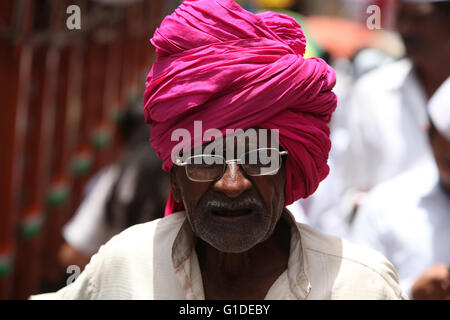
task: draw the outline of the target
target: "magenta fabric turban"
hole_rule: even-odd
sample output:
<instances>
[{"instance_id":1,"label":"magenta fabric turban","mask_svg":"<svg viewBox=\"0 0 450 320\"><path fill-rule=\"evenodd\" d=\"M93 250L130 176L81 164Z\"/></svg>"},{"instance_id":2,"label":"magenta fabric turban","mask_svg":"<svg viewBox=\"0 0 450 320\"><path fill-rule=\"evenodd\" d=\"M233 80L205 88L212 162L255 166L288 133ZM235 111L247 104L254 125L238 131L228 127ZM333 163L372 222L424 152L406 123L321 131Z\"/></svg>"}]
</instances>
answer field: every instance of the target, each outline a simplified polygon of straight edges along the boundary
<instances>
[{"instance_id":1,"label":"magenta fabric turban","mask_svg":"<svg viewBox=\"0 0 450 320\"><path fill-rule=\"evenodd\" d=\"M226 129L246 129L256 127L270 129L279 129L279 145L289 152L286 162L285 206L297 200L311 195L329 172L327 161L331 146L328 125L338 100L332 90L335 84L335 72L320 58L304 59L306 40L301 28L295 20L283 14L269 12L254 14L245 10L231 0L185 0L172 15L166 17L150 41L156 48L157 58L147 78L144 101L146 121L151 125L151 144L163 162L163 170L170 171L172 167L171 150L179 141L171 141L171 133L178 128L184 128L193 133L193 121L202 120L204 131L215 127L224 133ZM166 214L183 208L176 205L170 196Z\"/></svg>"}]
</instances>

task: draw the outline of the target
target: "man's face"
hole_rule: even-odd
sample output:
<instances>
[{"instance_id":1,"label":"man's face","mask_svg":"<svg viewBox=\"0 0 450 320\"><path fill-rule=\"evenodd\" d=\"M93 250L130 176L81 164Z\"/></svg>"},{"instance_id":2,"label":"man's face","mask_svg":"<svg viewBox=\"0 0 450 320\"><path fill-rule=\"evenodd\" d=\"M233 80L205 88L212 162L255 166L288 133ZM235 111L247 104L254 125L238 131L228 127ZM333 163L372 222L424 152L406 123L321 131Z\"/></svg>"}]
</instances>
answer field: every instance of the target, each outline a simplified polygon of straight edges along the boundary
<instances>
[{"instance_id":1,"label":"man's face","mask_svg":"<svg viewBox=\"0 0 450 320\"><path fill-rule=\"evenodd\" d=\"M407 55L416 64L421 64L428 59L441 55L446 51L448 54L450 46L450 20L447 13L436 9L432 3L406 3L399 1L397 11L397 28L405 44Z\"/></svg>"},{"instance_id":2,"label":"man's face","mask_svg":"<svg viewBox=\"0 0 450 320\"><path fill-rule=\"evenodd\" d=\"M171 176L172 189L176 198L183 201L189 221L196 236L208 243L220 251L238 253L247 251L259 243L269 238L274 230L284 208L285 169L283 165L275 175L255 176L249 176L238 163L228 163L222 177L215 181L209 182L195 182L190 180L186 174L185 168L174 166ZM230 144L230 137L223 141L224 150ZM256 148L245 141L245 150ZM243 141L234 140L234 145Z\"/></svg>"},{"instance_id":3,"label":"man's face","mask_svg":"<svg viewBox=\"0 0 450 320\"><path fill-rule=\"evenodd\" d=\"M437 166L438 166L440 178L440 182L446 192L450 197L450 140L447 139L442 135L436 131L435 131L430 138L431 140L431 144Z\"/></svg>"}]
</instances>

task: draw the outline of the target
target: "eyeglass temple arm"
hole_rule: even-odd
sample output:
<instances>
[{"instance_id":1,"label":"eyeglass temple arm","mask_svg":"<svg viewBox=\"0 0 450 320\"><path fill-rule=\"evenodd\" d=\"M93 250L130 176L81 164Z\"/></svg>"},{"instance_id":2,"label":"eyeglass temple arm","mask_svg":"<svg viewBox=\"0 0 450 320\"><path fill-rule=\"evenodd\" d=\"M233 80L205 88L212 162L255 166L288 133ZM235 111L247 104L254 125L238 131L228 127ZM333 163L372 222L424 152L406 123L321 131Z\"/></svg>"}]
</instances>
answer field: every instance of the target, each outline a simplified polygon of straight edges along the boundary
<instances>
[{"instance_id":1,"label":"eyeglass temple arm","mask_svg":"<svg viewBox=\"0 0 450 320\"><path fill-rule=\"evenodd\" d=\"M179 160L178 158L174 164L175 165L180 166L182 167L187 166L188 163L186 162L181 162L180 158Z\"/></svg>"}]
</instances>

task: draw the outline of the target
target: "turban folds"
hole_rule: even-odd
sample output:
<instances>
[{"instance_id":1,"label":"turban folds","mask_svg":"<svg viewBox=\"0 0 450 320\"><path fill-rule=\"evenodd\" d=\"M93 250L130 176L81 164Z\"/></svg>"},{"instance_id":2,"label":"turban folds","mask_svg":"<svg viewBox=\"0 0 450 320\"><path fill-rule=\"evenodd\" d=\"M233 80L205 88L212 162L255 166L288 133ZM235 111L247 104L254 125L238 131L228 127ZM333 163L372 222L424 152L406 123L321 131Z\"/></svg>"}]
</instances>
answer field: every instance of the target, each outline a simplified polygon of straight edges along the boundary
<instances>
[{"instance_id":1,"label":"turban folds","mask_svg":"<svg viewBox=\"0 0 450 320\"><path fill-rule=\"evenodd\" d=\"M331 146L328 125L337 103L336 96L331 91L335 84L335 72L320 58L304 59L306 40L300 26L294 19L282 14L271 12L256 14L250 13L231 0L185 0L172 15L166 17L150 41L156 48L157 58L147 78L144 100L146 121L151 125L151 144L163 162L163 170L170 171L173 165L171 158L172 148L180 142L171 140L172 131L181 127L193 133L194 121L201 120L203 132L214 127L225 133L226 129L245 129L252 128L279 129L279 144L290 153L286 159L285 205L312 194L329 172L327 161ZM175 210L169 202L169 211Z\"/></svg>"}]
</instances>

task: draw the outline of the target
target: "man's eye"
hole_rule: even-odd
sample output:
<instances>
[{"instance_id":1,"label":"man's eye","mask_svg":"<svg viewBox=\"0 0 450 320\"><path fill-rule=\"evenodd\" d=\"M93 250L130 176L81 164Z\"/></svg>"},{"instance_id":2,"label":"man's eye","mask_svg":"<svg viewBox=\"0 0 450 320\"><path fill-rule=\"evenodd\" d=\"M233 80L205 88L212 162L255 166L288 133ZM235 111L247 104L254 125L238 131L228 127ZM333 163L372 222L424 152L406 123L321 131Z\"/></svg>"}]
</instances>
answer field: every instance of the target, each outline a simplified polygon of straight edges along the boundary
<instances>
[{"instance_id":1,"label":"man's eye","mask_svg":"<svg viewBox=\"0 0 450 320\"><path fill-rule=\"evenodd\" d=\"M211 165L204 163L200 163L202 164L191 164L191 168L192 167L200 169L205 168L210 168L211 166Z\"/></svg>"}]
</instances>

